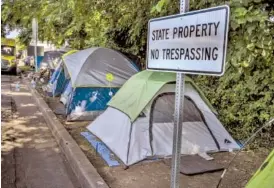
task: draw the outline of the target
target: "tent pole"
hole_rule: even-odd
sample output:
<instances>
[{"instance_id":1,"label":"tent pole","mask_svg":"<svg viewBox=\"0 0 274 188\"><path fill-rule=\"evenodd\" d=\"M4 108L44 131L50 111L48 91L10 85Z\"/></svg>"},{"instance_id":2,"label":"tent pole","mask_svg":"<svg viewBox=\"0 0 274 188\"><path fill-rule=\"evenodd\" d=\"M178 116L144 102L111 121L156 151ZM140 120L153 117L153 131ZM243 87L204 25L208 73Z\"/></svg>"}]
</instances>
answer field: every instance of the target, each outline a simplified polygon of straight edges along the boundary
<instances>
[{"instance_id":1,"label":"tent pole","mask_svg":"<svg viewBox=\"0 0 274 188\"><path fill-rule=\"evenodd\" d=\"M181 148L182 132L182 128L183 118L181 115L181 111L183 111L184 101L184 95L185 79L185 75L182 73L177 73L176 80L176 92L175 101L174 122L173 140L172 159L171 180L171 188L179 188L180 186L179 180L180 170ZM180 0L180 13L182 14L188 11L189 7L189 0Z\"/></svg>"}]
</instances>

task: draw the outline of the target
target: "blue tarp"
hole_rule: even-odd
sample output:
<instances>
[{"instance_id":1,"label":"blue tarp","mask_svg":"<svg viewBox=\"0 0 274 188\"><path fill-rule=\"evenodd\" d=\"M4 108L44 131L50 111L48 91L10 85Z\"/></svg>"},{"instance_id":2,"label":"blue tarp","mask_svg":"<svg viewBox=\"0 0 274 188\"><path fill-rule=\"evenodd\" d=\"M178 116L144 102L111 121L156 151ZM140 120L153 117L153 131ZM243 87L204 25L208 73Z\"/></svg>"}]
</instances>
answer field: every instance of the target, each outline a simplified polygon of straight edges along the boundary
<instances>
[{"instance_id":1,"label":"blue tarp","mask_svg":"<svg viewBox=\"0 0 274 188\"><path fill-rule=\"evenodd\" d=\"M112 167L114 166L118 166L121 164L116 160L114 158L114 154L111 153L111 152L103 142L99 141L98 140L92 133L88 132L81 132L81 135L85 137L90 144L91 144L98 154L100 154L100 155L108 165L108 166Z\"/></svg>"}]
</instances>

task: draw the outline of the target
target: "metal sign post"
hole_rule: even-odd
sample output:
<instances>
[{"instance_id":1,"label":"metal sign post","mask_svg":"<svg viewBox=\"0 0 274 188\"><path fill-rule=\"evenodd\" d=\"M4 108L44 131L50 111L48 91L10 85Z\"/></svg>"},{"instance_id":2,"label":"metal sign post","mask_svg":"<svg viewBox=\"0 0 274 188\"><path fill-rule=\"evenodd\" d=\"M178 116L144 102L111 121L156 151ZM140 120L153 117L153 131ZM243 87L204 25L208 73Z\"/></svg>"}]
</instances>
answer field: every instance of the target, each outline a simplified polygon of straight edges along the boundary
<instances>
[{"instance_id":1,"label":"metal sign post","mask_svg":"<svg viewBox=\"0 0 274 188\"><path fill-rule=\"evenodd\" d=\"M172 163L171 178L171 188L179 188L179 178L180 160L182 136L183 120L184 93L185 81L185 74L213 75L218 76L224 75L227 44L229 17L229 6L225 5L211 8L188 12L189 0L180 0L180 14L151 19L148 23L148 31L146 67L150 71L173 72L177 72L176 83L176 90L174 116Z\"/></svg>"},{"instance_id":2,"label":"metal sign post","mask_svg":"<svg viewBox=\"0 0 274 188\"><path fill-rule=\"evenodd\" d=\"M177 73L176 80L176 90L174 116L174 121L173 140L172 159L171 180L171 188L179 188L180 186L179 180L180 170L181 150L182 130L183 116L181 116L181 112L183 111L184 105L184 93L185 81L185 77L184 73ZM189 7L189 0L180 0L180 13L182 14L188 11Z\"/></svg>"},{"instance_id":3,"label":"metal sign post","mask_svg":"<svg viewBox=\"0 0 274 188\"><path fill-rule=\"evenodd\" d=\"M33 45L35 46L34 49L34 54L35 58L34 56L35 64L35 72L38 72L38 63L37 52L37 48L38 32L38 23L36 19L37 18L33 18L32 23L32 31L33 37L32 37L34 41L35 44Z\"/></svg>"}]
</instances>

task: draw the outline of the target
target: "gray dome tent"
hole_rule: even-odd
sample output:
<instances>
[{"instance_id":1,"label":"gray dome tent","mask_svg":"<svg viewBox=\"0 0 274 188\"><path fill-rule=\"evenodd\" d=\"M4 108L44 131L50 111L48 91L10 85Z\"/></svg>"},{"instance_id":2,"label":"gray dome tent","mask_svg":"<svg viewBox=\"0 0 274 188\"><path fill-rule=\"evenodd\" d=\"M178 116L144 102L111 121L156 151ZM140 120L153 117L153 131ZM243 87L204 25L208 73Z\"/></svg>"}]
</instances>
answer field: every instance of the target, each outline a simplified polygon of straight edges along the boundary
<instances>
[{"instance_id":1,"label":"gray dome tent","mask_svg":"<svg viewBox=\"0 0 274 188\"><path fill-rule=\"evenodd\" d=\"M111 100L108 104L108 108L87 127L87 129L105 143L121 160L125 165L131 165L152 156L167 157L172 154L173 130L174 93L175 89L176 74L146 71L143 71L131 77ZM182 143L181 154L194 154L208 152L226 151L236 149L240 149L238 145L217 118L214 110L203 94L190 78L186 77L185 96L185 103L183 123Z\"/></svg>"},{"instance_id":2,"label":"gray dome tent","mask_svg":"<svg viewBox=\"0 0 274 188\"><path fill-rule=\"evenodd\" d=\"M91 120L106 109L106 105L112 97L119 89L132 75L136 74L139 70L132 61L127 58L127 57L116 51L111 49L98 47L94 47L79 51L64 57L64 76L69 82L64 92L61 96L61 101L66 104L66 113L68 120ZM107 78L109 74L111 78L109 81Z\"/></svg>"}]
</instances>

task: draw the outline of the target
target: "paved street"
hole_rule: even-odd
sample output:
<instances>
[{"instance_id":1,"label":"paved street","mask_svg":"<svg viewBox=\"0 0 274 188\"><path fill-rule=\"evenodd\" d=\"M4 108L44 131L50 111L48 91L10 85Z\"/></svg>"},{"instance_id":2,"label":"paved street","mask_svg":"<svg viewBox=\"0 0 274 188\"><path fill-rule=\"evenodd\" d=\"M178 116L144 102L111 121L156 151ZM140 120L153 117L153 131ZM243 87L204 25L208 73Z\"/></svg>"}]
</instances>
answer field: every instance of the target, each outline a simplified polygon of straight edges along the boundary
<instances>
[{"instance_id":1,"label":"paved street","mask_svg":"<svg viewBox=\"0 0 274 188\"><path fill-rule=\"evenodd\" d=\"M2 75L1 78L1 93L2 101L1 99L2 133L2 153L1 160L2 164L1 168L2 172L2 188L76 188L80 187L76 179L76 178L59 149L42 115L34 101L29 90L21 82L20 91L15 91L15 83L20 80L14 76Z\"/></svg>"}]
</instances>

